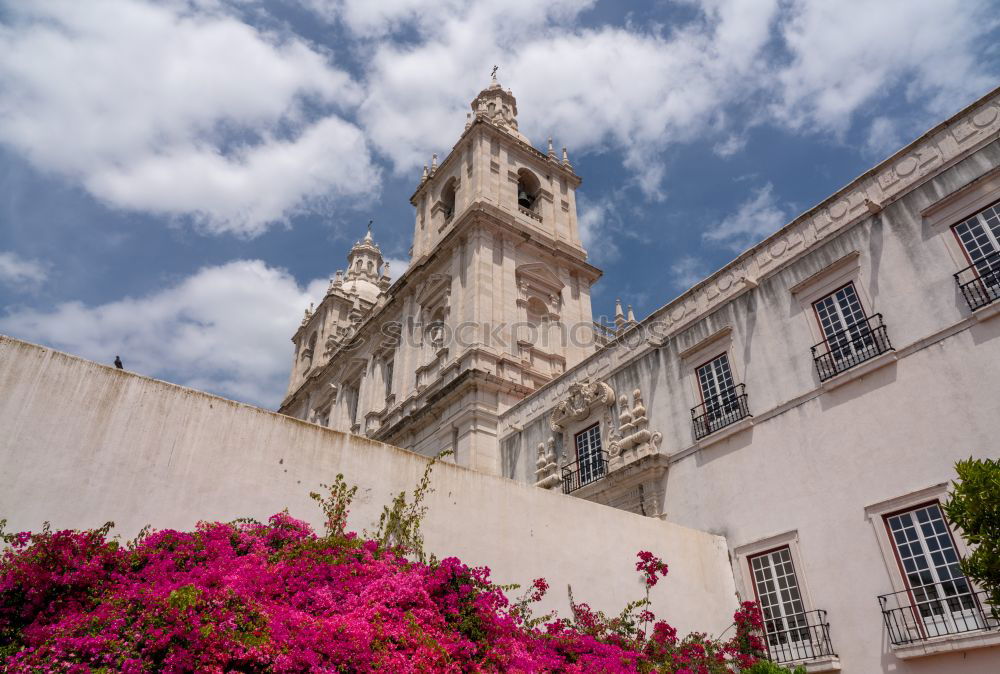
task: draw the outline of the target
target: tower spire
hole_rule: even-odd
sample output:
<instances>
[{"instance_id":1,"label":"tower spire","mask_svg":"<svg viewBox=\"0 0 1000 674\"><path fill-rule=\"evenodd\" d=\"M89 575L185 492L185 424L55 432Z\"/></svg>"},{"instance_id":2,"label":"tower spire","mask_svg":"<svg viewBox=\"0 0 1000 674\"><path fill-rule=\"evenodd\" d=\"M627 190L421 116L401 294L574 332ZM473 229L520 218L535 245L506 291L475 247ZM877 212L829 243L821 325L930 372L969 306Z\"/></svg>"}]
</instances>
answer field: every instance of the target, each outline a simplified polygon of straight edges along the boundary
<instances>
[{"instance_id":1,"label":"tower spire","mask_svg":"<svg viewBox=\"0 0 1000 674\"><path fill-rule=\"evenodd\" d=\"M516 99L511 91L502 87L497 78L498 66L495 65L491 74L491 81L488 87L482 90L471 103L472 112L475 119L486 121L530 145L530 141L518 130Z\"/></svg>"}]
</instances>

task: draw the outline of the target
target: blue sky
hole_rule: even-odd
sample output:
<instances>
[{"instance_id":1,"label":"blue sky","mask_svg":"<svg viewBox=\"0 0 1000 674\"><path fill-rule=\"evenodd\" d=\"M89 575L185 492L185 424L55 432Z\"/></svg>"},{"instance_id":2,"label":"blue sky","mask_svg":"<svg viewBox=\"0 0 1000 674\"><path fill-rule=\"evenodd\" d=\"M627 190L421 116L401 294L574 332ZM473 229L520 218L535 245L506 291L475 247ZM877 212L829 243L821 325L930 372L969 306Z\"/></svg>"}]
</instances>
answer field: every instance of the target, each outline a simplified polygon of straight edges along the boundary
<instances>
[{"instance_id":1,"label":"blue sky","mask_svg":"<svg viewBox=\"0 0 1000 674\"><path fill-rule=\"evenodd\" d=\"M987 0L678 0L673 2L418 0L172 0L0 1L0 332L108 363L119 353L130 370L273 408L284 394L294 331L306 305L318 298L371 217L376 237L397 273L404 264L414 222L409 198L432 151L445 155L462 131L469 100L488 83L491 65L518 98L520 128L539 148L551 134L585 180L578 196L585 243L604 276L594 290L594 315L609 315L618 296L644 316L934 125L1000 84L1000 6Z\"/></svg>"}]
</instances>

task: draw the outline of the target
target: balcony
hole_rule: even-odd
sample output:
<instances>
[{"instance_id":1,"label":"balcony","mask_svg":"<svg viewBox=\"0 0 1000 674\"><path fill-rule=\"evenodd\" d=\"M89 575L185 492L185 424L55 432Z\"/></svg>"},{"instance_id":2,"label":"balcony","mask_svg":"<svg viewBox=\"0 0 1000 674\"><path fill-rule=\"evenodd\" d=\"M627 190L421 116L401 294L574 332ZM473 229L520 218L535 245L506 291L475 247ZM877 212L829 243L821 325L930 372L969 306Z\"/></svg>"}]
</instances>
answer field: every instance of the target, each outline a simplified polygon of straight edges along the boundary
<instances>
[{"instance_id":1,"label":"balcony","mask_svg":"<svg viewBox=\"0 0 1000 674\"><path fill-rule=\"evenodd\" d=\"M893 350L881 314L875 314L864 321L837 333L830 338L812 347L811 350L820 381L825 381L866 361Z\"/></svg>"},{"instance_id":2,"label":"balcony","mask_svg":"<svg viewBox=\"0 0 1000 674\"><path fill-rule=\"evenodd\" d=\"M529 209L519 205L518 207L518 211L523 214L541 223L543 220L542 216Z\"/></svg>"},{"instance_id":3,"label":"balcony","mask_svg":"<svg viewBox=\"0 0 1000 674\"><path fill-rule=\"evenodd\" d=\"M569 494L582 487L597 481L607 474L608 455L607 451L599 451L565 466L562 470L562 488L564 494Z\"/></svg>"},{"instance_id":4,"label":"balcony","mask_svg":"<svg viewBox=\"0 0 1000 674\"><path fill-rule=\"evenodd\" d=\"M770 660L776 663L786 663L812 661L824 659L833 659L838 656L833 649L825 610L815 610L780 618L772 619L765 618L765 636Z\"/></svg>"},{"instance_id":5,"label":"balcony","mask_svg":"<svg viewBox=\"0 0 1000 674\"><path fill-rule=\"evenodd\" d=\"M1000 299L1000 251L995 251L974 264L953 275L957 284L971 311L976 311Z\"/></svg>"},{"instance_id":6,"label":"balcony","mask_svg":"<svg viewBox=\"0 0 1000 674\"><path fill-rule=\"evenodd\" d=\"M701 404L691 409L692 420L695 440L699 440L714 432L750 416L744 384L739 384L734 387L723 392Z\"/></svg>"},{"instance_id":7,"label":"balcony","mask_svg":"<svg viewBox=\"0 0 1000 674\"><path fill-rule=\"evenodd\" d=\"M950 581L920 586L910 590L881 595L878 599L891 643L895 646L904 646L951 635L965 635L978 632L996 631L1000 626L990 607L986 592L974 590L963 576Z\"/></svg>"}]
</instances>

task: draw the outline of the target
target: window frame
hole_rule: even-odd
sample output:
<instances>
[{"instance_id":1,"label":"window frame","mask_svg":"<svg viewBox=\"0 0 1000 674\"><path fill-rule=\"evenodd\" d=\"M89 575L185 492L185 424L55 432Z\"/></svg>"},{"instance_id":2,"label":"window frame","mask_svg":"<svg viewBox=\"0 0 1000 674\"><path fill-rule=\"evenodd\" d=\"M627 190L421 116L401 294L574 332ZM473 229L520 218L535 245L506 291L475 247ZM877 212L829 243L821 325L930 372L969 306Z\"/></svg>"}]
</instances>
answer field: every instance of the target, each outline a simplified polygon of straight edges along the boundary
<instances>
[{"instance_id":1,"label":"window frame","mask_svg":"<svg viewBox=\"0 0 1000 674\"><path fill-rule=\"evenodd\" d=\"M903 575L903 571L888 529L884 524L884 518L912 510L933 503L941 504L946 499L949 485L946 481L917 491L911 492L870 505L865 508L865 514L872 525L881 554L890 581L892 592L906 592L909 587ZM960 558L968 556L970 550L962 537L957 535L949 523L953 543Z\"/></svg>"},{"instance_id":2,"label":"window frame","mask_svg":"<svg viewBox=\"0 0 1000 674\"><path fill-rule=\"evenodd\" d=\"M790 292L798 302L812 340L811 344L826 343L826 338L814 306L816 302L834 293L849 284L853 283L856 294L867 319L875 314L873 300L869 295L864 271L861 264L861 253L854 249L790 288Z\"/></svg>"},{"instance_id":3,"label":"window frame","mask_svg":"<svg viewBox=\"0 0 1000 674\"><path fill-rule=\"evenodd\" d=\"M971 269L974 276L970 278L966 277L968 283L978 279L984 293L988 294L1000 290L997 286L1000 281L1000 233L994 231L990 224L982 214L989 209L995 209L997 218L1000 218L1000 197L997 200L986 205L974 212L967 214L949 227L959 250L964 259L960 271ZM993 251L983 256L979 262L973 261L972 256L957 229L975 218L982 229L985 236L992 246ZM984 271L979 265L988 256L996 256L991 268ZM956 280L961 282L957 273ZM984 280L985 273L989 280ZM980 306L975 311L984 307Z\"/></svg>"},{"instance_id":4,"label":"window frame","mask_svg":"<svg viewBox=\"0 0 1000 674\"><path fill-rule=\"evenodd\" d=\"M891 529L888 519L907 513L914 513L921 509L933 506L937 507L947 531L954 551L959 561L966 556L960 547L953 526L949 521L939 497L880 514L885 533L892 551L901 582L912 607L916 607L920 605L914 593L915 589L910 582ZM973 600L978 606L979 600L975 595L979 589L972 579L968 577L962 574ZM944 635L932 635L928 633L925 620L915 618L914 623L926 639ZM933 564L933 560L930 556L928 548L921 533L921 553L929 564ZM932 585L942 584L947 581L935 580ZM936 570L931 573L934 578L939 578ZM946 636L956 636L951 634Z\"/></svg>"},{"instance_id":5,"label":"window frame","mask_svg":"<svg viewBox=\"0 0 1000 674\"><path fill-rule=\"evenodd\" d=\"M754 598L760 608L765 625L769 621L763 614L764 607L761 601L755 571L753 567L753 560L765 557L769 557L773 554L782 550L787 550L798 595L798 602L801 608L801 612L793 615L802 616L806 624L793 627L788 625L789 616L784 614L780 593L776 588L778 604L782 606L780 618L784 625L782 632L789 632L796 629L802 629L807 635L806 641L812 644L812 634L809 629L808 621L805 617L810 612L807 607L801 582L799 578L800 574L793 556L790 541L769 549L745 555L744 560L748 568L751 586L754 593ZM770 652L770 645L769 635L765 626L764 631L765 644ZM793 658L787 661L805 660L809 658ZM774 647L780 647L777 643Z\"/></svg>"},{"instance_id":6,"label":"window frame","mask_svg":"<svg viewBox=\"0 0 1000 674\"><path fill-rule=\"evenodd\" d=\"M998 200L985 206L985 207L960 219L949 227L950 230L958 242L960 249L963 254L967 266L971 266L977 264L973 260L965 244L958 233L957 228L974 218L979 218L987 209L994 208L1000 210L1000 198ZM984 231L997 251L1000 251L1000 236L994 233L987 223L982 223Z\"/></svg>"},{"instance_id":7,"label":"window frame","mask_svg":"<svg viewBox=\"0 0 1000 674\"><path fill-rule=\"evenodd\" d=\"M733 329L731 325L725 325L679 353L679 357L683 363L693 400L703 404L704 400L698 375L698 369L723 355L727 358L734 384L745 383L746 371L734 348Z\"/></svg>"},{"instance_id":8,"label":"window frame","mask_svg":"<svg viewBox=\"0 0 1000 674\"><path fill-rule=\"evenodd\" d=\"M596 472L594 457L597 458L596 465L600 465L601 452L605 452L600 419L599 420L572 434L573 440L574 462L577 466L577 470L580 474L580 486L593 483L608 474L606 470L599 475L593 476L584 482L583 478L584 462L581 458L580 453L580 438L586 434L591 434L596 440L596 449L591 448L588 458L587 464L588 470Z\"/></svg>"},{"instance_id":9,"label":"window frame","mask_svg":"<svg viewBox=\"0 0 1000 674\"><path fill-rule=\"evenodd\" d=\"M970 218L1000 201L1000 165L963 186L936 200L921 211L923 222L928 231L934 236L942 235L940 239L958 271L973 264L964 246L958 238L954 228ZM945 236L945 230L949 230L951 234Z\"/></svg>"},{"instance_id":10,"label":"window frame","mask_svg":"<svg viewBox=\"0 0 1000 674\"><path fill-rule=\"evenodd\" d=\"M860 325L868 327L869 335L871 331L869 323L874 314L868 312L854 281L850 280L834 290L818 298L812 302L813 313L819 330L822 336L822 340L832 355L835 348L842 353L846 346L853 348L853 342L864 335L854 336L852 335L847 345L839 345L835 347L830 341L830 337L827 333L820 315L818 305L828 299L833 298L833 305L840 320L842 327L833 334L844 332L850 333L853 327ZM852 288L863 318L863 320L848 326L844 320L846 316L835 295L848 287ZM841 357L834 356L838 361Z\"/></svg>"},{"instance_id":11,"label":"window frame","mask_svg":"<svg viewBox=\"0 0 1000 674\"><path fill-rule=\"evenodd\" d=\"M742 599L757 598L755 583L749 559L787 547L796 573L800 596L805 613L817 610L808 583L805 571L805 565L801 551L799 534L797 530L791 530L732 548L733 555L738 562L736 566L741 572L735 574L738 596Z\"/></svg>"},{"instance_id":12,"label":"window frame","mask_svg":"<svg viewBox=\"0 0 1000 674\"><path fill-rule=\"evenodd\" d=\"M709 417L709 433L713 432L719 428L711 429L711 423L719 418L724 418L739 407L739 397L736 392L738 386L729 355L729 351L725 350L694 368L695 378L701 403L704 408L706 414L718 413L715 419ZM705 398L704 386L702 385L701 370L721 359L725 359L726 366L731 384L730 388L724 390L733 392L731 398L714 409L710 409L708 402ZM718 390L715 397L720 399L723 395L724 389L718 386L718 378L713 368L712 376L717 385Z\"/></svg>"}]
</instances>

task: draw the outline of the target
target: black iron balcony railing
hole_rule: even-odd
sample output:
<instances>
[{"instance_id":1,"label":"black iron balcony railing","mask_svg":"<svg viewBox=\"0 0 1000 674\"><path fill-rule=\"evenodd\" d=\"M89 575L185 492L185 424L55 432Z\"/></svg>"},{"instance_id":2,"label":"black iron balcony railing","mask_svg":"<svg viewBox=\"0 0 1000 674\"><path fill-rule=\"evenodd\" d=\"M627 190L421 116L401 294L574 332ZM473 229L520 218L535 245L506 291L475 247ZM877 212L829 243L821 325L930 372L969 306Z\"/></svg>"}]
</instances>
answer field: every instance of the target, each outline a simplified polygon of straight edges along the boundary
<instances>
[{"instance_id":1,"label":"black iron balcony railing","mask_svg":"<svg viewBox=\"0 0 1000 674\"><path fill-rule=\"evenodd\" d=\"M895 645L902 645L922 641L936 637L979 631L997 630L1000 625L988 602L988 595L971 587L966 578L959 578L950 581L921 586L913 589L879 596L878 599L891 643Z\"/></svg>"},{"instance_id":2,"label":"black iron balcony railing","mask_svg":"<svg viewBox=\"0 0 1000 674\"><path fill-rule=\"evenodd\" d=\"M811 347L812 354L820 380L824 381L861 363L893 349L890 342L881 314L875 314L866 320L839 332L823 342Z\"/></svg>"},{"instance_id":3,"label":"black iron balcony railing","mask_svg":"<svg viewBox=\"0 0 1000 674\"><path fill-rule=\"evenodd\" d=\"M789 616L764 620L765 634L770 660L776 663L811 660L827 657L837 656L832 646L825 610L815 610Z\"/></svg>"},{"instance_id":4,"label":"black iron balcony railing","mask_svg":"<svg viewBox=\"0 0 1000 674\"><path fill-rule=\"evenodd\" d=\"M562 472L562 483L563 493L568 494L607 475L608 454L604 451L598 451L563 467Z\"/></svg>"},{"instance_id":5,"label":"black iron balcony railing","mask_svg":"<svg viewBox=\"0 0 1000 674\"><path fill-rule=\"evenodd\" d=\"M962 270L954 275L957 284L971 310L974 311L990 304L1000 298L1000 251L996 251L981 259L976 263Z\"/></svg>"},{"instance_id":6,"label":"black iron balcony railing","mask_svg":"<svg viewBox=\"0 0 1000 674\"><path fill-rule=\"evenodd\" d=\"M750 416L744 384L739 384L726 390L703 403L691 409L692 420L695 440L700 439L720 429L736 422L746 417Z\"/></svg>"}]
</instances>

